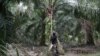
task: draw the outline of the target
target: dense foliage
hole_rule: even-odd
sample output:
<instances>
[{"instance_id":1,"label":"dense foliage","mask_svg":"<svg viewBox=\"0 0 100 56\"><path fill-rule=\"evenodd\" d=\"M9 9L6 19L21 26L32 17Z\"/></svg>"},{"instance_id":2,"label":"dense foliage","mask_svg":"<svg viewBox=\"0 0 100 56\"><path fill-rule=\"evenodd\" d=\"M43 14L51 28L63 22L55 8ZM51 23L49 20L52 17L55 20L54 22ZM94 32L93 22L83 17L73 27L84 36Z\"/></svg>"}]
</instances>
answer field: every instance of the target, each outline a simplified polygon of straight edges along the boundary
<instances>
[{"instance_id":1,"label":"dense foliage","mask_svg":"<svg viewBox=\"0 0 100 56\"><path fill-rule=\"evenodd\" d=\"M52 31L56 31L58 34L60 41L64 42L63 43L83 44L85 43L87 39L92 38L89 36L86 37L86 34L92 34L94 41L95 39L97 40L100 36L100 17L100 1L98 0L0 0L0 4L1 10L0 8L0 54L5 52L2 50L1 49L4 49L5 51L5 45L2 45L2 40L3 41L4 41L3 43L11 43L13 42L18 43L22 43L33 44L40 45L38 44L44 45L49 43L49 39L52 32ZM84 27L85 26L87 27ZM92 30L89 30L90 29Z\"/></svg>"}]
</instances>

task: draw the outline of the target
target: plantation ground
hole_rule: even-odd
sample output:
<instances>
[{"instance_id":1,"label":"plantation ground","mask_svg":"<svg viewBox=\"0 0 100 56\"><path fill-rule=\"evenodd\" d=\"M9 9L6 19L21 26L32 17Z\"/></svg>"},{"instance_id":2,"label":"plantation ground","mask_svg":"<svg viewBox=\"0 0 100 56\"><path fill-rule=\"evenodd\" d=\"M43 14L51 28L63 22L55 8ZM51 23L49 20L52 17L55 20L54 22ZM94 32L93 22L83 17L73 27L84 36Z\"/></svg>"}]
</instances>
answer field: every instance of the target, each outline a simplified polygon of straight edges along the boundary
<instances>
[{"instance_id":1,"label":"plantation ground","mask_svg":"<svg viewBox=\"0 0 100 56\"><path fill-rule=\"evenodd\" d=\"M42 46L32 46L34 47L30 46L26 46L21 44L17 44L11 43L13 44L8 44L8 51L7 56L17 56L19 53L19 56L48 56L46 54L49 52L47 51L48 49L48 47ZM66 50L65 55L60 55L63 56L100 56L100 52L98 47L95 47L91 46L93 47L89 46L91 47L88 46L84 47L72 47L68 48L70 47L64 48L65 52ZM18 49L18 53L17 55L17 51Z\"/></svg>"}]
</instances>

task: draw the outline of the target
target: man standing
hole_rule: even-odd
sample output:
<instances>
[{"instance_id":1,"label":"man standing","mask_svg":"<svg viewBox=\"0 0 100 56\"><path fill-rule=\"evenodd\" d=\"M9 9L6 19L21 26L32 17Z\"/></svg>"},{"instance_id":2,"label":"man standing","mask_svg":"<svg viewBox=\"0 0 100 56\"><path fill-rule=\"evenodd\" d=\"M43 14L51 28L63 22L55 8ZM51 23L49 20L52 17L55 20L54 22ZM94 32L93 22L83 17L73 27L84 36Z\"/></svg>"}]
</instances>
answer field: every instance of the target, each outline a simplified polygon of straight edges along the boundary
<instances>
[{"instance_id":1,"label":"man standing","mask_svg":"<svg viewBox=\"0 0 100 56\"><path fill-rule=\"evenodd\" d=\"M62 46L59 40L58 39L57 33L55 32L53 32L50 39L51 44L49 50L50 51L51 51L53 55L51 56L58 56L64 54L64 51Z\"/></svg>"},{"instance_id":2,"label":"man standing","mask_svg":"<svg viewBox=\"0 0 100 56\"><path fill-rule=\"evenodd\" d=\"M59 56L58 52L57 43L57 35L54 31L51 36L50 42L51 42L50 50L52 51L52 55L55 56Z\"/></svg>"}]
</instances>

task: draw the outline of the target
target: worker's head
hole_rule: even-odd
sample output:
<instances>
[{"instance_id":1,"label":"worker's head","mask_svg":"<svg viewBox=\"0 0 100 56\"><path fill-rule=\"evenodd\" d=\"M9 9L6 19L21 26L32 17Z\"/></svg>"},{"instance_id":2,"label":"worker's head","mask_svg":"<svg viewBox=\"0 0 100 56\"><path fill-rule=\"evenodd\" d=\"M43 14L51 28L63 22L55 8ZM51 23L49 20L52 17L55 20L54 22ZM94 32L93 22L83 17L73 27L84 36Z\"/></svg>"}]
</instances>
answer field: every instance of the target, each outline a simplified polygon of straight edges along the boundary
<instances>
[{"instance_id":1,"label":"worker's head","mask_svg":"<svg viewBox=\"0 0 100 56\"><path fill-rule=\"evenodd\" d=\"M55 34L57 33L53 32L53 36L57 35Z\"/></svg>"},{"instance_id":2,"label":"worker's head","mask_svg":"<svg viewBox=\"0 0 100 56\"><path fill-rule=\"evenodd\" d=\"M52 34L52 36L57 36L57 32L53 31Z\"/></svg>"}]
</instances>

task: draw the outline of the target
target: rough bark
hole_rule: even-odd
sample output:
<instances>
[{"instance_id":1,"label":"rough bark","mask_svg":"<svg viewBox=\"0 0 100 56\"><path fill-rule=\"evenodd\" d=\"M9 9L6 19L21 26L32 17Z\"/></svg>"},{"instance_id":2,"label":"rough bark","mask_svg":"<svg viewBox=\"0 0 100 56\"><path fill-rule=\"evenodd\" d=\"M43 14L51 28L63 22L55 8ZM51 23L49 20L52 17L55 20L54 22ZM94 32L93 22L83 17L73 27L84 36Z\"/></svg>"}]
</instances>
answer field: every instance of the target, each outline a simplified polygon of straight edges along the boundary
<instances>
[{"instance_id":1,"label":"rough bark","mask_svg":"<svg viewBox=\"0 0 100 56\"><path fill-rule=\"evenodd\" d=\"M40 45L46 45L45 41L46 42L45 32L45 28L46 24L44 20L45 20L46 16L45 12L43 12L42 16L41 14L42 20L42 24L41 22L42 26L41 24L42 28L42 34L40 42Z\"/></svg>"},{"instance_id":2,"label":"rough bark","mask_svg":"<svg viewBox=\"0 0 100 56\"><path fill-rule=\"evenodd\" d=\"M90 21L83 19L81 19L81 24L83 32L84 32L85 42L86 45L95 45L94 42L93 38L93 34L92 25Z\"/></svg>"},{"instance_id":3,"label":"rough bark","mask_svg":"<svg viewBox=\"0 0 100 56\"><path fill-rule=\"evenodd\" d=\"M40 45L46 45L45 42L46 42L45 33L45 23L43 23L42 26L42 35L40 43Z\"/></svg>"}]
</instances>

